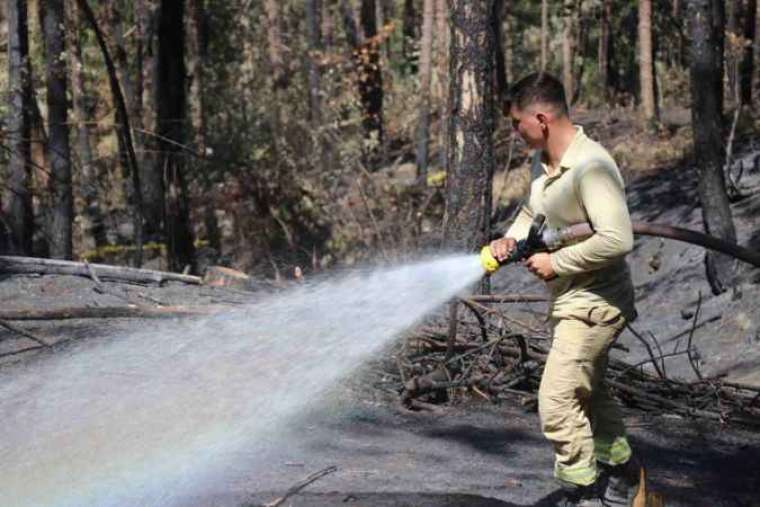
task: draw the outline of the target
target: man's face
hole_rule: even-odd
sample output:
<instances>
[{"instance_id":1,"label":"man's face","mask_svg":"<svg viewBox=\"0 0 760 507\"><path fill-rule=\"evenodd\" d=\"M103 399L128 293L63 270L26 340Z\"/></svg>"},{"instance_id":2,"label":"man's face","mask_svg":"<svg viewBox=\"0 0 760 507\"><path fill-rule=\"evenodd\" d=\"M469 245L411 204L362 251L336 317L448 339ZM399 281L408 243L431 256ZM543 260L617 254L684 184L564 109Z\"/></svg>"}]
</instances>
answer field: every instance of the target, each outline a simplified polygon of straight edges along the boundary
<instances>
[{"instance_id":1,"label":"man's face","mask_svg":"<svg viewBox=\"0 0 760 507\"><path fill-rule=\"evenodd\" d=\"M546 134L547 130L547 119L546 114L538 112L532 106L522 110L515 105L511 105L509 113L513 128L525 141L532 149L541 149L545 147Z\"/></svg>"}]
</instances>

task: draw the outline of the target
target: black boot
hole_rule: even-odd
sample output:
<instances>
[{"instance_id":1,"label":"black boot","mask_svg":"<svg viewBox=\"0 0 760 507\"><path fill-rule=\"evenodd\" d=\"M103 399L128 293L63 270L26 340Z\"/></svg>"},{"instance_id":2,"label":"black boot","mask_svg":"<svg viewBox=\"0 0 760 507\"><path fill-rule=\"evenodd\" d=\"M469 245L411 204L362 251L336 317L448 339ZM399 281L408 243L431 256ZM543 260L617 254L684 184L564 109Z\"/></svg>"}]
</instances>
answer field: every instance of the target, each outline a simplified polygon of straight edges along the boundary
<instances>
[{"instance_id":1,"label":"black boot","mask_svg":"<svg viewBox=\"0 0 760 507\"><path fill-rule=\"evenodd\" d=\"M632 458L624 464L614 466L606 465L602 465L602 481L605 485L603 497L605 504L611 507L630 507L632 504L639 487L640 463L636 460Z\"/></svg>"},{"instance_id":2,"label":"black boot","mask_svg":"<svg viewBox=\"0 0 760 507\"><path fill-rule=\"evenodd\" d=\"M556 506L559 507L602 507L606 505L601 498L598 484L596 483L586 486L581 486L562 483L563 497Z\"/></svg>"}]
</instances>

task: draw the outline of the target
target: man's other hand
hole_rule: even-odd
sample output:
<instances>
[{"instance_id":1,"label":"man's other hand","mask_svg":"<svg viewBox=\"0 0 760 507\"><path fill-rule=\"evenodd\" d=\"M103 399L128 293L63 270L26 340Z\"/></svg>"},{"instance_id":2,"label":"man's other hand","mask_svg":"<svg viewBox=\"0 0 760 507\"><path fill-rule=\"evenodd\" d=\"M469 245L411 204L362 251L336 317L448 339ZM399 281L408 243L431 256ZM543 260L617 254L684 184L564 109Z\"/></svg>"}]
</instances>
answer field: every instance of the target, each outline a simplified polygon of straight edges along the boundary
<instances>
[{"instance_id":1,"label":"man's other hand","mask_svg":"<svg viewBox=\"0 0 760 507\"><path fill-rule=\"evenodd\" d=\"M545 281L551 280L557 276L552 266L550 253L541 252L533 255L524 261L524 264L530 272Z\"/></svg>"},{"instance_id":2,"label":"man's other hand","mask_svg":"<svg viewBox=\"0 0 760 507\"><path fill-rule=\"evenodd\" d=\"M492 256L501 262L508 258L516 248L517 242L514 238L508 237L492 241L489 246Z\"/></svg>"}]
</instances>

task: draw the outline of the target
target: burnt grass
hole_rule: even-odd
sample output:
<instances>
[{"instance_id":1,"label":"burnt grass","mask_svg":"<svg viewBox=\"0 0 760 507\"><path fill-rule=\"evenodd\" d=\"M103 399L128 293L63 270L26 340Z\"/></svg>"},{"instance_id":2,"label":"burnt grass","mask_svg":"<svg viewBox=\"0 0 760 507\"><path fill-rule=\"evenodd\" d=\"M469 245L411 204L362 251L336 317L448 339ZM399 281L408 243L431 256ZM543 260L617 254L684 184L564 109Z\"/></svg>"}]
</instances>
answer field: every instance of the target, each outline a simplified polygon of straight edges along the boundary
<instances>
[{"instance_id":1,"label":"burnt grass","mask_svg":"<svg viewBox=\"0 0 760 507\"><path fill-rule=\"evenodd\" d=\"M203 496L184 499L187 506L258 506L270 501L311 473L335 465L338 469L288 499L284 506L476 506L551 505L558 495L552 477L552 452L539 432L537 413L506 402L498 405L463 398L432 413L412 413L398 406L397 384L387 379L380 364L366 366L334 389L324 401L303 411L271 448L255 450L257 464L245 480L218 484ZM732 380L760 385L759 270L742 267L739 290L713 297L703 276L703 253L698 247L650 238L639 238L630 257L640 316L634 325L642 333L652 333L668 352L684 344L678 334L690 328L697 301L701 296L701 315L693 339L704 375L725 375ZM625 415L634 449L647 468L652 488L662 493L670 506L760 506L760 433L675 416L627 409ZM176 305L238 305L253 301L262 293L175 284L152 287L105 282L109 293L95 292L95 284L86 278L63 276L4 276L0 278L0 307L11 309L51 309L75 306L115 306L133 303ZM35 343L0 327L0 372L6 375L84 340L96 340L151 323L143 319L74 320L18 322L14 324L54 344L49 349L24 351ZM679 166L634 179L627 187L633 218L702 229L692 170ZM760 207L760 174L748 170L741 182L745 196L732 204L740 243L755 248L760 247L760 232L755 225ZM520 268L508 268L493 278L494 292L542 293L542 287ZM620 359L633 363L646 358L644 347L627 332L620 339L629 352L616 352ZM682 356L666 362L668 376L687 380L694 379L691 367ZM515 306L515 314L534 317L544 309L534 304L531 309ZM749 147L736 156L754 158Z\"/></svg>"}]
</instances>

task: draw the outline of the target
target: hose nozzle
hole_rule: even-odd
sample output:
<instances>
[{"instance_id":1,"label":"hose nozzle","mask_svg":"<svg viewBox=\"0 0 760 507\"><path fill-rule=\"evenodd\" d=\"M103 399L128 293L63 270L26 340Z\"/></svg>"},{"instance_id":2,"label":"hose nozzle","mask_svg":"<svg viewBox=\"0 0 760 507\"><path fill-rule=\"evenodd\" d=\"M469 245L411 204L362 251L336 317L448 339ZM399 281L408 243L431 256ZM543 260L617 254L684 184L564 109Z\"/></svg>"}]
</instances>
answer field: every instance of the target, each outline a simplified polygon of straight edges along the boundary
<instances>
[{"instance_id":1,"label":"hose nozzle","mask_svg":"<svg viewBox=\"0 0 760 507\"><path fill-rule=\"evenodd\" d=\"M481 250L480 257L481 264L483 268L486 273L491 274L498 270L501 265L497 259L493 256L489 245L485 245Z\"/></svg>"}]
</instances>

